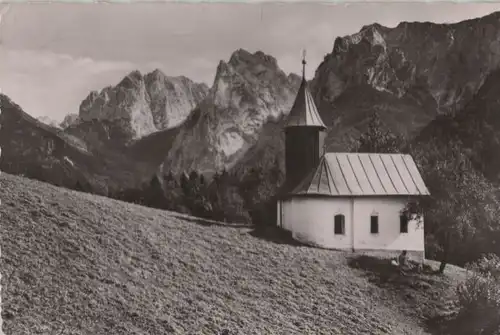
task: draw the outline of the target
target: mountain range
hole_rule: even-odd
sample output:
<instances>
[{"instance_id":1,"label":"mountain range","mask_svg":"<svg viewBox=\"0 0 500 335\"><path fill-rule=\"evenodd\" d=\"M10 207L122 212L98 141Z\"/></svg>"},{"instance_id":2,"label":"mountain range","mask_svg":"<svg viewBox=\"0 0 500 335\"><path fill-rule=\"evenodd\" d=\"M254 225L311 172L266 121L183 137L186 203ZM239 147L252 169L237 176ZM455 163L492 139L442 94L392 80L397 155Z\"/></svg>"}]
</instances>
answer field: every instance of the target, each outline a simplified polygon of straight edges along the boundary
<instances>
[{"instance_id":1,"label":"mountain range","mask_svg":"<svg viewBox=\"0 0 500 335\"><path fill-rule=\"evenodd\" d=\"M5 95L0 95L2 107L0 141L3 150L0 168L11 173L22 173L42 166L47 181L59 184L73 184L80 180L98 189L128 187L138 184L160 172L178 174L195 170L210 175L223 169L241 171L256 166L267 167L277 161L283 170L284 149L282 128L300 83L300 76L282 71L275 58L260 51L253 53L240 49L218 64L212 86L198 83L184 77L170 77L158 70L145 74L135 71L128 74L116 85L91 92L82 100L78 115L68 115L59 126L48 120L37 120L31 117ZM376 111L388 129L408 140L422 143L447 131L460 137L476 158L476 164L492 178L497 178L500 163L491 164L485 163L500 146L496 133L500 125L494 112L500 87L500 13L494 13L484 17L451 24L437 24L426 22L403 22L391 29L375 23L364 27L357 33L335 39L331 52L324 57L309 85L323 120L328 127L327 151L349 151L358 137L366 130L369 117ZM487 137L493 141L483 141Z\"/></svg>"}]
</instances>

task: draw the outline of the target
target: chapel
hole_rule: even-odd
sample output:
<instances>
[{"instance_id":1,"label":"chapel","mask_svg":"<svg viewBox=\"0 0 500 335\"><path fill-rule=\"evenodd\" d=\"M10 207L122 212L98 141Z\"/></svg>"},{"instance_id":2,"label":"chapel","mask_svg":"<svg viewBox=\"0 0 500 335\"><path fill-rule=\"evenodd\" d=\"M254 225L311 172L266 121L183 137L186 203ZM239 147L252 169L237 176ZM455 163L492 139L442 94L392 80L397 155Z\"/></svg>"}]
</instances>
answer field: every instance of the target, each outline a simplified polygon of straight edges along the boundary
<instances>
[{"instance_id":1,"label":"chapel","mask_svg":"<svg viewBox=\"0 0 500 335\"><path fill-rule=\"evenodd\" d=\"M415 197L428 196L429 192L412 157L404 154L355 153L325 152L325 143L327 129L317 109L305 78L305 60L303 60L302 81L285 126L285 164L286 174L284 186L277 200L277 225L283 229L291 232L293 238L303 243L325 248L376 251L382 250L398 252L404 250L424 256L424 226L423 217L409 216L404 211L408 202Z\"/></svg>"}]
</instances>

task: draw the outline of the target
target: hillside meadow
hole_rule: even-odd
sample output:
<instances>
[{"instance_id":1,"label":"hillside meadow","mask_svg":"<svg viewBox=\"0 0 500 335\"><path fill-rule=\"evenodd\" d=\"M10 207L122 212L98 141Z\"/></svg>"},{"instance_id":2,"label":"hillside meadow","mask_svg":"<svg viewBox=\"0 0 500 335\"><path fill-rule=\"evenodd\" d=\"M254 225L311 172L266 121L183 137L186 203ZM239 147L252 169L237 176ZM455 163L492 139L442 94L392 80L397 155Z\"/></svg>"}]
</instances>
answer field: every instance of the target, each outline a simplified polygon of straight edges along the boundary
<instances>
[{"instance_id":1,"label":"hillside meadow","mask_svg":"<svg viewBox=\"0 0 500 335\"><path fill-rule=\"evenodd\" d=\"M249 226L208 221L172 212L158 210L57 187L44 183L2 173L0 177L2 308L5 334L312 334L435 334L429 323L429 318L449 311L456 284L464 279L464 270L450 265L444 275L426 274L399 276L386 272L388 261L377 256L318 249L290 243L273 235L258 234Z\"/></svg>"}]
</instances>

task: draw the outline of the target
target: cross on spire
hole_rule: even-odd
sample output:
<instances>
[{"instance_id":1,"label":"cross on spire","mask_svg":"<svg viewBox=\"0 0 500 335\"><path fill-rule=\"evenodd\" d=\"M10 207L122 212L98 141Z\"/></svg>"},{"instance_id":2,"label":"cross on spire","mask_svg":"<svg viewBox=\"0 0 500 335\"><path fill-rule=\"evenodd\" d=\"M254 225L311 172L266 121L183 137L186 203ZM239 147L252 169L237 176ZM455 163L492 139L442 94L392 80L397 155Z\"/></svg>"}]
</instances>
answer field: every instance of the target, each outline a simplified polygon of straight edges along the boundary
<instances>
[{"instance_id":1,"label":"cross on spire","mask_svg":"<svg viewBox=\"0 0 500 335\"><path fill-rule=\"evenodd\" d=\"M317 127L315 128L327 129L321 118L315 105L314 100L308 88L308 84L305 76L306 54L306 50L303 50L302 55L302 60L303 70L301 83L288 117L286 128L291 127ZM321 147L317 149L321 152Z\"/></svg>"},{"instance_id":2,"label":"cross on spire","mask_svg":"<svg viewBox=\"0 0 500 335\"><path fill-rule=\"evenodd\" d=\"M302 77L305 78L305 68L306 62L307 64L305 57L306 59L306 51L304 48L303 52L302 63L303 66Z\"/></svg>"}]
</instances>

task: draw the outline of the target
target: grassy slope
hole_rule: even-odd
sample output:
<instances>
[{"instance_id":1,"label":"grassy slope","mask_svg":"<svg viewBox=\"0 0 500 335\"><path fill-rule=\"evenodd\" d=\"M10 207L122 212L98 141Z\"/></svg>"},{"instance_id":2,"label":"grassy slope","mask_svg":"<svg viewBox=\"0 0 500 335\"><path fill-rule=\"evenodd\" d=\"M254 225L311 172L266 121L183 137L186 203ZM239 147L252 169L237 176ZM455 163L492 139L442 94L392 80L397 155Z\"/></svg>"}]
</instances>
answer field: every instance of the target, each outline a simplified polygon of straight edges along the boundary
<instances>
[{"instance_id":1,"label":"grassy slope","mask_svg":"<svg viewBox=\"0 0 500 335\"><path fill-rule=\"evenodd\" d=\"M424 334L422 308L436 305L441 296L452 289L452 276L419 278L419 283L432 283L426 288L407 284L395 285L381 282L378 275L348 265L350 254L279 243L253 236L248 228L212 224L179 214L151 209L101 197L58 188L51 185L1 173L0 178L0 200L2 261L1 265L4 330L6 334L216 334L226 328L232 334Z\"/></svg>"}]
</instances>

